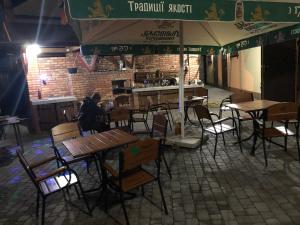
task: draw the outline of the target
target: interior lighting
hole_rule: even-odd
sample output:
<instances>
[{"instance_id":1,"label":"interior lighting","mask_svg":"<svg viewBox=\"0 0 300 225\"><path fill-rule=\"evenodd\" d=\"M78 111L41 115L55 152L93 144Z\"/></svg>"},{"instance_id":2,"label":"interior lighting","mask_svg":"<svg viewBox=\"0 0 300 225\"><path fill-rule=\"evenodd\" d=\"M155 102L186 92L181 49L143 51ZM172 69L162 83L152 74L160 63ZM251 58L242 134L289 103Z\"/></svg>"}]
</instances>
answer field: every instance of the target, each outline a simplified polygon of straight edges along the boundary
<instances>
[{"instance_id":1,"label":"interior lighting","mask_svg":"<svg viewBox=\"0 0 300 225\"><path fill-rule=\"evenodd\" d=\"M31 59L32 58L36 57L41 53L41 49L39 45L37 44L29 44L31 45L27 45L26 48L26 56Z\"/></svg>"}]
</instances>

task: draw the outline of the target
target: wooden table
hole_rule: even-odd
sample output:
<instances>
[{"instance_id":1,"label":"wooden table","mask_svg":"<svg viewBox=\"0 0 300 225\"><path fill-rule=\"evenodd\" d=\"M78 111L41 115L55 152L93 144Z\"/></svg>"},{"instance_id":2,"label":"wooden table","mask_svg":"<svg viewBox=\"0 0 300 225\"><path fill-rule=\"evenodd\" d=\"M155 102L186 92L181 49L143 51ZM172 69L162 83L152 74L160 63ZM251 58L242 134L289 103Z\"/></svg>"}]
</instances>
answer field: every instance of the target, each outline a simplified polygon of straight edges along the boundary
<instances>
[{"instance_id":1,"label":"wooden table","mask_svg":"<svg viewBox=\"0 0 300 225\"><path fill-rule=\"evenodd\" d=\"M252 115L256 116L252 113L258 113L256 112L261 111L275 104L280 103L276 101L264 100L253 100L255 101L251 101L239 103L234 104L234 103L227 104L226 106L233 109L243 111L249 113L252 117Z\"/></svg>"},{"instance_id":2,"label":"wooden table","mask_svg":"<svg viewBox=\"0 0 300 225\"><path fill-rule=\"evenodd\" d=\"M63 141L63 144L72 155L74 157L78 157L93 154L107 150L115 148L131 143L138 141L138 137L132 135L123 131L116 129L111 130L84 137Z\"/></svg>"},{"instance_id":3,"label":"wooden table","mask_svg":"<svg viewBox=\"0 0 300 225\"><path fill-rule=\"evenodd\" d=\"M255 133L255 128L259 126L259 125L256 120L257 119L259 118L260 114L260 112L275 104L280 103L276 101L264 100L253 100L255 101L250 101L238 103L232 103L225 105L228 107L235 110L243 111L247 113L249 113L253 120L253 131L251 135L243 140L242 141L248 140L254 136L254 141L257 137ZM251 154L254 155L255 150L255 146L253 144Z\"/></svg>"},{"instance_id":4,"label":"wooden table","mask_svg":"<svg viewBox=\"0 0 300 225\"><path fill-rule=\"evenodd\" d=\"M69 140L63 141L63 144L72 155L73 157L77 157L94 154L101 153L109 150L115 148L128 144L138 141L138 137L132 135L123 131L116 129L107 131L87 136ZM103 160L100 154L99 160L101 169L102 178L102 182L99 187L94 188L89 190L85 190L85 192L91 192L95 191L102 190L98 200L93 208L98 204L103 196L107 195L107 175L105 169L103 169L102 160Z\"/></svg>"}]
</instances>

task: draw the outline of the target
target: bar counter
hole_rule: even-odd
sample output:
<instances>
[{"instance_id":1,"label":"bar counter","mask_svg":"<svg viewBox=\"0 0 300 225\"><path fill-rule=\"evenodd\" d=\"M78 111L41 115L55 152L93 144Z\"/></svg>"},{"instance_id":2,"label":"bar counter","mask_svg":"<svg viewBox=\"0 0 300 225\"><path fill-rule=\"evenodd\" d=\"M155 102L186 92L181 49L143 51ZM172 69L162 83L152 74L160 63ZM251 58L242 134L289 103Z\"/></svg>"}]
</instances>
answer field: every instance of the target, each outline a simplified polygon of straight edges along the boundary
<instances>
[{"instance_id":1,"label":"bar counter","mask_svg":"<svg viewBox=\"0 0 300 225\"><path fill-rule=\"evenodd\" d=\"M168 103L178 103L179 87L178 85L174 86L159 86L155 87L137 88L132 89L133 99L135 107L144 107L146 106L149 99L150 99L151 103L151 104ZM198 88L201 88L205 85L199 85L193 84L191 85L185 85L184 88L185 89L184 94L186 96L195 96Z\"/></svg>"},{"instance_id":2,"label":"bar counter","mask_svg":"<svg viewBox=\"0 0 300 225\"><path fill-rule=\"evenodd\" d=\"M158 86L154 87L138 88L134 88L132 89L132 93L144 92L151 91L156 91L173 90L178 90L179 88L179 86L178 85L174 85L172 86ZM203 85L199 85L194 84L190 85L184 85L184 88L187 89L201 87L205 86Z\"/></svg>"},{"instance_id":3,"label":"bar counter","mask_svg":"<svg viewBox=\"0 0 300 225\"><path fill-rule=\"evenodd\" d=\"M31 99L32 111L32 117L31 121L33 130L33 132L38 133L42 131L49 131L53 127L61 123L66 122L66 121L63 113L65 109L68 112L76 112L77 108L77 98L74 96L60 96L56 97L52 97L39 99Z\"/></svg>"}]
</instances>

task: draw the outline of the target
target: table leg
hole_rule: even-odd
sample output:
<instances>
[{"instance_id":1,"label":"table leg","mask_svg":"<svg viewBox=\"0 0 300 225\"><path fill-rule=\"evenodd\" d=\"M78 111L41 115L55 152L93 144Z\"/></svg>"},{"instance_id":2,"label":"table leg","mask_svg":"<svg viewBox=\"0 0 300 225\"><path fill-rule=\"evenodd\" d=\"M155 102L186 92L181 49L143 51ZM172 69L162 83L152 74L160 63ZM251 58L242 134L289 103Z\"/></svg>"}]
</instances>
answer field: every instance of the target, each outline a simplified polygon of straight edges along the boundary
<instances>
[{"instance_id":1,"label":"table leg","mask_svg":"<svg viewBox=\"0 0 300 225\"><path fill-rule=\"evenodd\" d=\"M18 123L14 123L13 126L15 137L17 145L21 147L22 152L24 152L23 144L22 142L21 133L19 128L19 124Z\"/></svg>"},{"instance_id":2,"label":"table leg","mask_svg":"<svg viewBox=\"0 0 300 225\"><path fill-rule=\"evenodd\" d=\"M19 123L17 124L15 124L18 138L19 139L19 143L18 143L20 146L23 152L24 152L23 142L22 137L20 130Z\"/></svg>"}]
</instances>

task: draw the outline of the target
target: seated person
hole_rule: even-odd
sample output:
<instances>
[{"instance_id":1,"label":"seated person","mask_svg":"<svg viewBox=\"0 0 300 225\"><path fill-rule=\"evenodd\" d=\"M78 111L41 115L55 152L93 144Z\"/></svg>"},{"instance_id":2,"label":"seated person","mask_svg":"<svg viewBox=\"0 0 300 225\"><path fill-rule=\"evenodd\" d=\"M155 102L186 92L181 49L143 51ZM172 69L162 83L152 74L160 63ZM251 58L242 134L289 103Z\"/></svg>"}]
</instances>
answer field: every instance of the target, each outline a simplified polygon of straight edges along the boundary
<instances>
[{"instance_id":1,"label":"seated person","mask_svg":"<svg viewBox=\"0 0 300 225\"><path fill-rule=\"evenodd\" d=\"M84 132L85 131L92 130L96 130L97 132L101 132L106 131L110 129L109 125L107 123L107 117L105 111L101 108L97 106L97 104L101 99L101 97L99 93L95 93L90 97L86 97L83 101L82 105L80 106L79 117L78 117L80 125Z\"/></svg>"}]
</instances>

